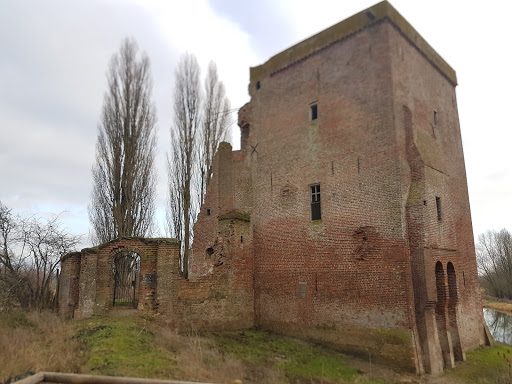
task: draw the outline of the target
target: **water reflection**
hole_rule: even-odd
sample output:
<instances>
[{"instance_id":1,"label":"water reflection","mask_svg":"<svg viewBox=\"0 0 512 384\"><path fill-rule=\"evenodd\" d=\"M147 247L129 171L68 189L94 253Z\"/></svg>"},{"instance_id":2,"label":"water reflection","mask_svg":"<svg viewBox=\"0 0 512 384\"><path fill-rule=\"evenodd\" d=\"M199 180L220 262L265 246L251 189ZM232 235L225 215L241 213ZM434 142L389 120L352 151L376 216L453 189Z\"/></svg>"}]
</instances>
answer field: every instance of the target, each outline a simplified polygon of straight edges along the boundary
<instances>
[{"instance_id":1,"label":"water reflection","mask_svg":"<svg viewBox=\"0 0 512 384\"><path fill-rule=\"evenodd\" d=\"M495 340L503 343L512 344L512 316L502 312L487 308L483 308L485 322L488 326L491 333Z\"/></svg>"}]
</instances>

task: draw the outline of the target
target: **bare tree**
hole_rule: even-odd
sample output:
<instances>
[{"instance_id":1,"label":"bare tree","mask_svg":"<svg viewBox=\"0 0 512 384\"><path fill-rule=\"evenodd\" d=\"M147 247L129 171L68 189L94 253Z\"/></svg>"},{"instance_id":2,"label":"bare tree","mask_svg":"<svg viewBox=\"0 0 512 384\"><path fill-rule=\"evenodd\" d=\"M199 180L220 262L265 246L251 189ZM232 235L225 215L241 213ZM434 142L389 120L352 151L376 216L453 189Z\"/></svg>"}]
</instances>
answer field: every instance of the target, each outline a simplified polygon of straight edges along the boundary
<instances>
[{"instance_id":1,"label":"bare tree","mask_svg":"<svg viewBox=\"0 0 512 384\"><path fill-rule=\"evenodd\" d=\"M490 294L499 298L503 298L512 299L512 234L504 228L500 231L488 231L484 234L479 235L476 250L479 273L484 279L486 287Z\"/></svg>"},{"instance_id":2,"label":"bare tree","mask_svg":"<svg viewBox=\"0 0 512 384\"><path fill-rule=\"evenodd\" d=\"M56 274L56 270L60 262L60 258L74 249L79 241L79 237L71 235L62 229L57 214L49 219L37 219L33 218L25 221L21 227L22 245L24 260L24 266L26 277L26 283L29 290L29 307L36 308L48 308L53 306L55 297L55 287L51 287L55 282Z\"/></svg>"},{"instance_id":3,"label":"bare tree","mask_svg":"<svg viewBox=\"0 0 512 384\"><path fill-rule=\"evenodd\" d=\"M55 303L57 268L61 257L73 250L80 240L78 236L71 235L62 229L57 216L53 216L49 219L22 218L0 203L0 234L3 243L0 255L0 263L2 270L0 276L0 306L9 307L13 305L18 305L24 308L35 308L40 309L52 307Z\"/></svg>"},{"instance_id":4,"label":"bare tree","mask_svg":"<svg viewBox=\"0 0 512 384\"><path fill-rule=\"evenodd\" d=\"M5 274L7 270L11 270L14 268L11 256L11 252L10 245L11 239L13 232L16 228L16 224L15 220L13 216L12 210L7 207L0 202L0 238L1 242L0 257L0 272Z\"/></svg>"},{"instance_id":5,"label":"bare tree","mask_svg":"<svg viewBox=\"0 0 512 384\"><path fill-rule=\"evenodd\" d=\"M21 264L19 259L14 254L12 249L15 242L16 232L18 228L17 219L11 210L0 202L0 235L1 239L0 260L0 306L9 307L13 305L21 295L22 289L20 276Z\"/></svg>"},{"instance_id":6,"label":"bare tree","mask_svg":"<svg viewBox=\"0 0 512 384\"><path fill-rule=\"evenodd\" d=\"M187 53L181 58L175 71L175 86L173 94L173 122L171 128L171 152L168 158L169 180L169 198L168 225L172 235L181 241L183 254L182 263L183 274L188 277L188 257L197 203L195 198L194 185L197 174L197 168L198 131L200 126L201 100L201 95L199 82L200 72L199 64L194 56Z\"/></svg>"},{"instance_id":7,"label":"bare tree","mask_svg":"<svg viewBox=\"0 0 512 384\"><path fill-rule=\"evenodd\" d=\"M121 45L119 53L113 55L107 72L108 88L104 98L101 120L98 129L96 156L96 163L92 170L94 183L89 214L94 233L94 243L106 242L122 236L146 236L151 232L153 225L155 186L156 181L154 169L154 162L156 142L156 108L151 100L152 84L149 59L145 53L138 57L138 48L134 39L124 39Z\"/></svg>"},{"instance_id":8,"label":"bare tree","mask_svg":"<svg viewBox=\"0 0 512 384\"><path fill-rule=\"evenodd\" d=\"M223 82L218 79L217 68L214 62L210 61L204 85L205 91L205 99L203 104L202 127L200 138L199 162L200 176L199 203L203 203L207 187L211 179L213 171L212 168L214 156L220 143L226 140L229 135L229 124L230 102L226 95L225 88Z\"/></svg>"},{"instance_id":9,"label":"bare tree","mask_svg":"<svg viewBox=\"0 0 512 384\"><path fill-rule=\"evenodd\" d=\"M231 112L229 100L226 96L224 84L219 80L215 63L210 62L204 85L204 93L201 92L200 77L200 68L195 56L187 53L181 59L175 72L175 85L173 97L173 123L171 127L171 151L168 157L169 195L167 215L168 228L171 235L181 241L182 247L182 268L184 275L188 277L188 264L189 252L193 236L193 225L199 209L203 202L207 187L212 176L212 169L213 159L220 142L226 139L229 133L228 119Z\"/></svg>"}]
</instances>

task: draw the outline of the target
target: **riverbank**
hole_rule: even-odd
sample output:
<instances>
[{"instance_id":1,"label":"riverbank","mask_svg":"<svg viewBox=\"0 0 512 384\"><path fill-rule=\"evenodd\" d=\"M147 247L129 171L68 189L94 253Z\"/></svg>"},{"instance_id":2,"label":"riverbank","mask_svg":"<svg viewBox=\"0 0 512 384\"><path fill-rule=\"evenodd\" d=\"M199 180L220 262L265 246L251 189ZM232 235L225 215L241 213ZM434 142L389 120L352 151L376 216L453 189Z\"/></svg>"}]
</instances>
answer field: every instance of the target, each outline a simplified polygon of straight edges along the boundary
<instances>
[{"instance_id":1,"label":"riverbank","mask_svg":"<svg viewBox=\"0 0 512 384\"><path fill-rule=\"evenodd\" d=\"M490 297L491 296L484 296L482 302L483 307L492 309L512 315L512 301L506 300L502 300Z\"/></svg>"}]
</instances>

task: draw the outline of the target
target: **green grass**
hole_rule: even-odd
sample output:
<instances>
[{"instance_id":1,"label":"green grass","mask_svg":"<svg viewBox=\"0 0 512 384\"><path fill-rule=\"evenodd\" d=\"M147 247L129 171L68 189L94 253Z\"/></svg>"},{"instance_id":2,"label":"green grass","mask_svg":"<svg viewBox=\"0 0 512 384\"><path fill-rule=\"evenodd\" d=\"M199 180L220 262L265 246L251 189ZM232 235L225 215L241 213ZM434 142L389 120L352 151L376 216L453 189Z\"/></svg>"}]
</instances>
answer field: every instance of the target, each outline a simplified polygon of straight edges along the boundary
<instances>
[{"instance_id":1,"label":"green grass","mask_svg":"<svg viewBox=\"0 0 512 384\"><path fill-rule=\"evenodd\" d=\"M344 355L320 346L262 331L252 330L239 330L241 331L223 332L212 335L220 349L226 354L230 354L239 359L249 366L260 367L282 371L290 383L337 383L352 382L360 376L357 369L348 365ZM364 381L370 383L384 382L373 379Z\"/></svg>"},{"instance_id":2,"label":"green grass","mask_svg":"<svg viewBox=\"0 0 512 384\"><path fill-rule=\"evenodd\" d=\"M80 322L74 337L84 346L84 350L88 355L86 367L90 373L102 375L162 378L167 378L173 374L176 369L176 364L174 352L159 347L154 334L146 329L144 319L131 317L108 318L100 317Z\"/></svg>"},{"instance_id":3,"label":"green grass","mask_svg":"<svg viewBox=\"0 0 512 384\"><path fill-rule=\"evenodd\" d=\"M494 347L481 347L474 351L467 353L467 361L463 363L458 363L455 369L446 370L446 376L456 378L466 383L483 384L491 384L512 383L512 346L502 345L501 344Z\"/></svg>"}]
</instances>

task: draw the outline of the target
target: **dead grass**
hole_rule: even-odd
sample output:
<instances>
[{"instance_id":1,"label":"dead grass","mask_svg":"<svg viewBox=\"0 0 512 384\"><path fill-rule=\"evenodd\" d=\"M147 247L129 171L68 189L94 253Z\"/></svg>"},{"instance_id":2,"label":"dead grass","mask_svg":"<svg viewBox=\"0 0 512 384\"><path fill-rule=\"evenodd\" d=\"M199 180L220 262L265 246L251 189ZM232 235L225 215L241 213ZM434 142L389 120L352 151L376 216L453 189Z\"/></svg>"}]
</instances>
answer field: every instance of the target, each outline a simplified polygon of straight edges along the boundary
<instances>
[{"instance_id":1,"label":"dead grass","mask_svg":"<svg viewBox=\"0 0 512 384\"><path fill-rule=\"evenodd\" d=\"M483 306L484 308L488 308L507 313L512 314L512 302L508 300L493 298L489 296L485 296L483 302Z\"/></svg>"},{"instance_id":2,"label":"dead grass","mask_svg":"<svg viewBox=\"0 0 512 384\"><path fill-rule=\"evenodd\" d=\"M72 339L72 332L69 328L58 316L50 312L35 312L26 314L22 312L13 312L0 315L0 382L6 381L7 379L28 371L39 371L43 370L50 371L78 372L81 363L78 343Z\"/></svg>"},{"instance_id":3,"label":"dead grass","mask_svg":"<svg viewBox=\"0 0 512 384\"><path fill-rule=\"evenodd\" d=\"M154 331L159 334L159 342L161 347L173 350L176 354L177 365L178 371L176 379L199 381L204 381L222 383L231 383L233 380L240 379L247 376L246 368L240 359L223 355L216 345L213 340L201 336L196 332L190 331L182 335L173 330L166 328L159 327ZM275 383L279 381L271 381Z\"/></svg>"}]
</instances>

